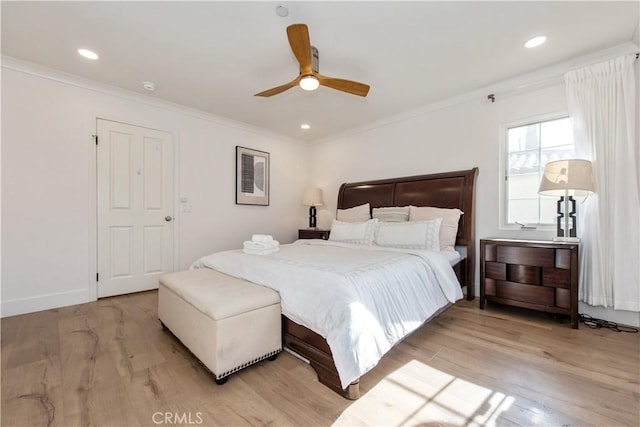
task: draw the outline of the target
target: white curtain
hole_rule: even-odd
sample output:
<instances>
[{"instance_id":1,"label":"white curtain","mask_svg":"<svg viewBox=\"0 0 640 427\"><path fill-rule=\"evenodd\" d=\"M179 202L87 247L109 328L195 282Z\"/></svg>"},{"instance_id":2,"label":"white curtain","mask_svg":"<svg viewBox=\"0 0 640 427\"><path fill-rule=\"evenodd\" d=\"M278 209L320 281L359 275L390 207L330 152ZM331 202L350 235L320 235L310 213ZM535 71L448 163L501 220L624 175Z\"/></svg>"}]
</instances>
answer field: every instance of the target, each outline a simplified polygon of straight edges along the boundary
<instances>
[{"instance_id":1,"label":"white curtain","mask_svg":"<svg viewBox=\"0 0 640 427\"><path fill-rule=\"evenodd\" d=\"M610 307L621 310L640 311L640 189L636 101L636 78L634 74L635 55L629 55L568 72L565 76L569 112L574 130L578 157L592 160L596 193L590 196L581 207L579 230L582 229L579 299L591 305Z\"/></svg>"}]
</instances>

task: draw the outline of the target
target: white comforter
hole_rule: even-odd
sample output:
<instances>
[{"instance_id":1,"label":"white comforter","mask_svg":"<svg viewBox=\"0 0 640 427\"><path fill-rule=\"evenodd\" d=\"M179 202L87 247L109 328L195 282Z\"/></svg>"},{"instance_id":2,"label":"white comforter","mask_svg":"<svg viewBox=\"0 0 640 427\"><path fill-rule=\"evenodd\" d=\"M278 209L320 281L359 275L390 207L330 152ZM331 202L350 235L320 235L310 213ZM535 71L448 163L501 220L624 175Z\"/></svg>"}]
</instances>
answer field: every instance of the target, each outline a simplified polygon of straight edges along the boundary
<instances>
[{"instance_id":1,"label":"white comforter","mask_svg":"<svg viewBox=\"0 0 640 427\"><path fill-rule=\"evenodd\" d=\"M191 268L210 268L277 290L281 296L282 312L290 319L309 328L324 337L330 346L343 389L370 370L391 347L422 324L441 308L462 298L460 286L447 260L437 252L395 249L346 244L316 240L298 240L293 245L280 245L280 251L267 255L248 255L239 250L221 252L201 258Z\"/></svg>"}]
</instances>

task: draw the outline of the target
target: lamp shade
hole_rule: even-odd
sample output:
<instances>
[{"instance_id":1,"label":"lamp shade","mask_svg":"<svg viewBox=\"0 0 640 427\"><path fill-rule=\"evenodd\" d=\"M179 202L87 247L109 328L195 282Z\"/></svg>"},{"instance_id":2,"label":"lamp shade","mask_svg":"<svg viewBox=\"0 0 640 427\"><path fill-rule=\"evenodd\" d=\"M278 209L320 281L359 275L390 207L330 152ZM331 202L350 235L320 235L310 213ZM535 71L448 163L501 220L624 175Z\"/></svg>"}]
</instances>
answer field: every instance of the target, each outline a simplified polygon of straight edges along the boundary
<instances>
[{"instance_id":1,"label":"lamp shade","mask_svg":"<svg viewBox=\"0 0 640 427\"><path fill-rule=\"evenodd\" d=\"M321 206L324 204L322 190L318 188L314 188L310 189L307 189L304 194L303 201L303 205L308 206Z\"/></svg>"},{"instance_id":2,"label":"lamp shade","mask_svg":"<svg viewBox=\"0 0 640 427\"><path fill-rule=\"evenodd\" d=\"M581 159L566 159L547 163L545 167L538 192L539 194L560 196L585 194L594 192L594 186L592 174L592 166L590 161Z\"/></svg>"}]
</instances>

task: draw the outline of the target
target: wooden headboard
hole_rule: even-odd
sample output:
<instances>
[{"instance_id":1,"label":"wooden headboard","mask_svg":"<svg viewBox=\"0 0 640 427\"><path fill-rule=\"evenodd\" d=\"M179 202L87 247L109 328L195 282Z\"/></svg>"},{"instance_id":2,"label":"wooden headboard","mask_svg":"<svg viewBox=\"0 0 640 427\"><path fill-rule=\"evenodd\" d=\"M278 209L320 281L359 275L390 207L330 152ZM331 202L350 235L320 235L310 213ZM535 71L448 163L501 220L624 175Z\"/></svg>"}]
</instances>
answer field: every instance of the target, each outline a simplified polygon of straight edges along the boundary
<instances>
[{"instance_id":1,"label":"wooden headboard","mask_svg":"<svg viewBox=\"0 0 640 427\"><path fill-rule=\"evenodd\" d=\"M462 285L466 286L467 300L474 300L475 288L473 277L475 270L475 212L474 207L475 181L478 171L478 167L468 170L407 177L341 184L338 194L337 209L346 209L370 202L371 208L380 207L407 206L429 206L445 208L458 208L464 212L460 219L456 244L467 248L466 259L454 268Z\"/></svg>"}]
</instances>

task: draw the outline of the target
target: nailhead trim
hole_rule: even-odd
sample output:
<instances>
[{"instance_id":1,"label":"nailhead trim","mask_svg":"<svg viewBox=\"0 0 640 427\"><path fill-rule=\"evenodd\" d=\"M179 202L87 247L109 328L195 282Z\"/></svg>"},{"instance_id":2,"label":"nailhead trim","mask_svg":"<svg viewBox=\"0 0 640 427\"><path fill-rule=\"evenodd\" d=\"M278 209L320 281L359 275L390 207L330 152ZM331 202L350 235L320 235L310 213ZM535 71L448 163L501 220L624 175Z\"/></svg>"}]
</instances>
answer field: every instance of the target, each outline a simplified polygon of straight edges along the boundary
<instances>
[{"instance_id":1,"label":"nailhead trim","mask_svg":"<svg viewBox=\"0 0 640 427\"><path fill-rule=\"evenodd\" d=\"M215 374L216 379L219 380L236 372L244 368L275 355L282 351L282 349L278 349L252 360L232 369L221 374Z\"/></svg>"}]
</instances>

